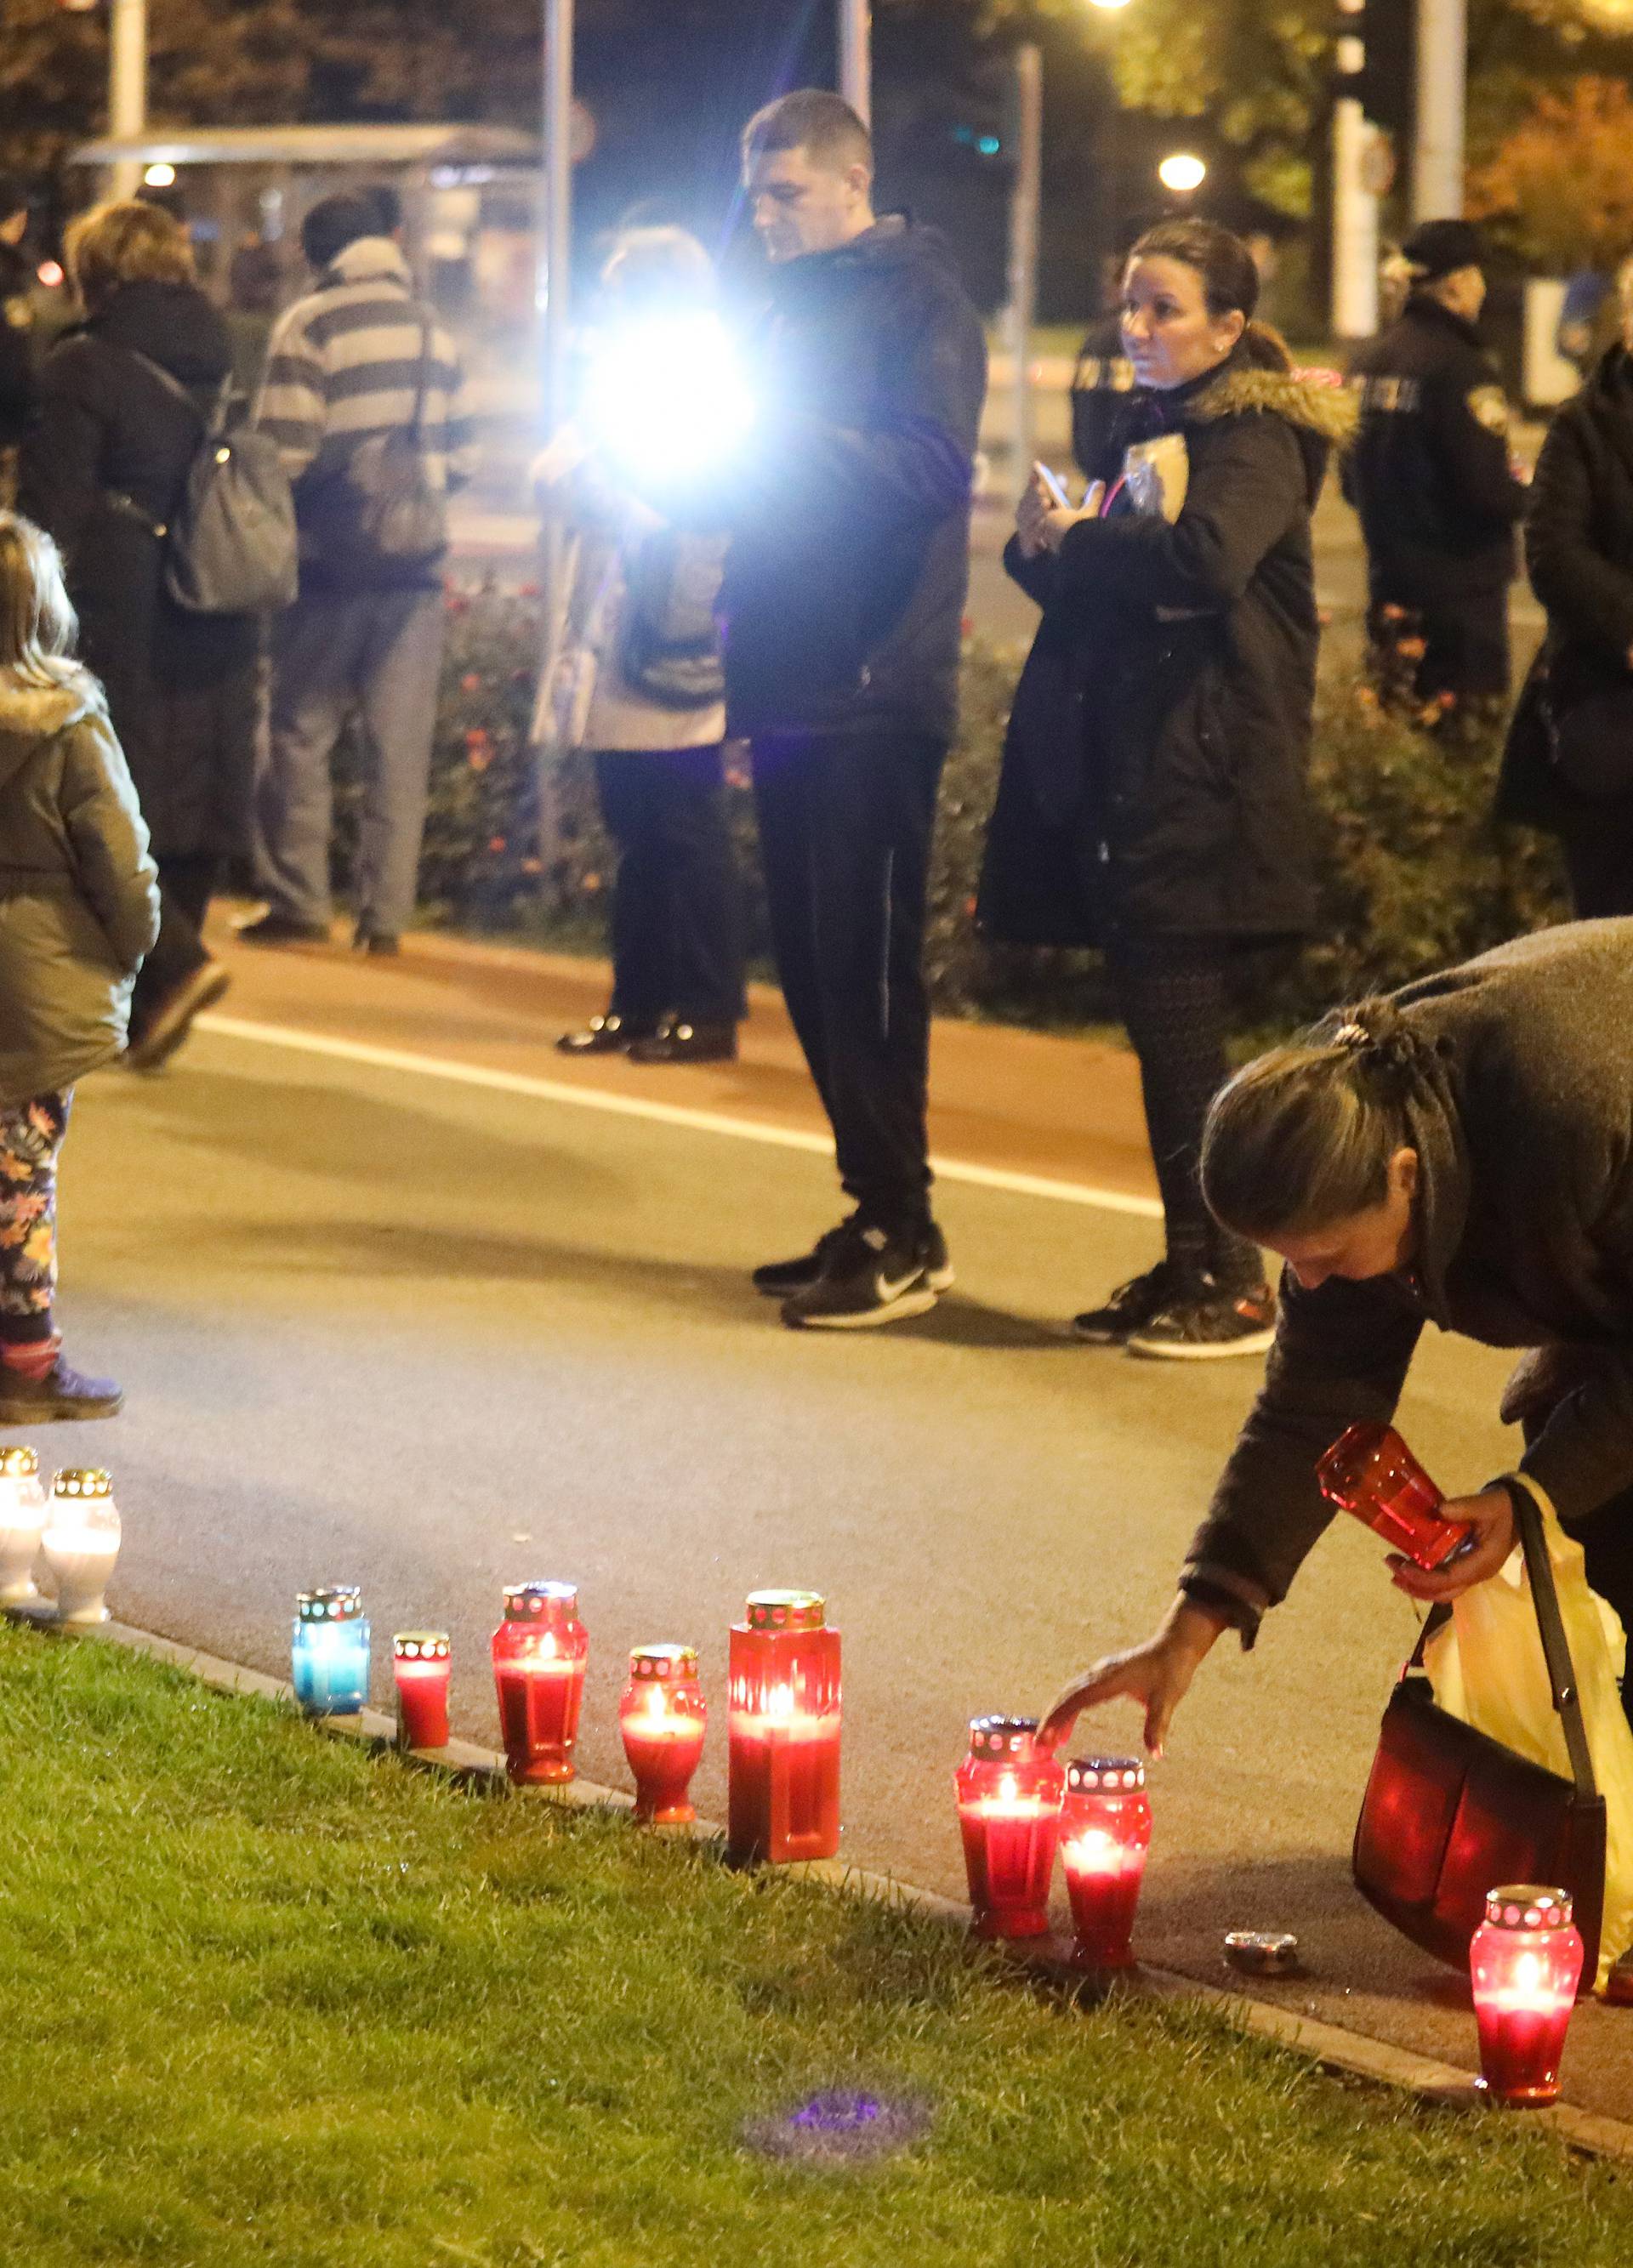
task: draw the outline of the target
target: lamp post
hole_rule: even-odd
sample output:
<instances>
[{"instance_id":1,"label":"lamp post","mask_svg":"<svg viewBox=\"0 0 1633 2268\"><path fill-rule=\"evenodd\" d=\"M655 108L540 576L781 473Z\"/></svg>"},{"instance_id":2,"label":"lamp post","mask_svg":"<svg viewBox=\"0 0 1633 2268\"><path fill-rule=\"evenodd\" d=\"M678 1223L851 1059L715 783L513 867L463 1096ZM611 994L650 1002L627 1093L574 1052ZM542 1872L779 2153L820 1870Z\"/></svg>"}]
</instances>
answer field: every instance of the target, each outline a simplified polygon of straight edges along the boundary
<instances>
[{"instance_id":1,"label":"lamp post","mask_svg":"<svg viewBox=\"0 0 1633 2268\"><path fill-rule=\"evenodd\" d=\"M839 92L866 124L871 123L871 0L839 0Z\"/></svg>"},{"instance_id":2,"label":"lamp post","mask_svg":"<svg viewBox=\"0 0 1633 2268\"><path fill-rule=\"evenodd\" d=\"M1037 313L1037 274L1042 185L1043 67L1041 48L1029 40L1015 51L1013 92L1016 159L1011 195L1009 269L1009 307L1014 378L1014 491L1017 500L1029 483L1035 455L1033 405L1031 376L1031 340Z\"/></svg>"},{"instance_id":3,"label":"lamp post","mask_svg":"<svg viewBox=\"0 0 1633 2268\"><path fill-rule=\"evenodd\" d=\"M148 0L111 0L108 108L110 137L116 141L138 142L146 130L148 55ZM110 187L113 196L124 200L135 196L141 180L140 161L129 158L118 160L111 169Z\"/></svg>"},{"instance_id":4,"label":"lamp post","mask_svg":"<svg viewBox=\"0 0 1633 2268\"><path fill-rule=\"evenodd\" d=\"M1467 0L1418 0L1416 27L1416 97L1411 187L1411 210L1415 222L1462 216L1464 198L1464 158L1467 63Z\"/></svg>"}]
</instances>

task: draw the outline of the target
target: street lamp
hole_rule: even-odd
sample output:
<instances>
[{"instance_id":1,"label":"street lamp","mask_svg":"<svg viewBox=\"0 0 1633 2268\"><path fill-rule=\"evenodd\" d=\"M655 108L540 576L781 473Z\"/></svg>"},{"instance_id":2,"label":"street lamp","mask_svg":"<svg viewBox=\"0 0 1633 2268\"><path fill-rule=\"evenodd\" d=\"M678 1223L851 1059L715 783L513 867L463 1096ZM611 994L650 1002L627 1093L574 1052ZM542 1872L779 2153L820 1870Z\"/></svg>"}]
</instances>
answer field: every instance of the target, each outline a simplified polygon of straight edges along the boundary
<instances>
[{"instance_id":1,"label":"street lamp","mask_svg":"<svg viewBox=\"0 0 1633 2268\"><path fill-rule=\"evenodd\" d=\"M1170 154L1162 160L1157 168L1158 179L1164 188L1178 195L1190 195L1199 188L1206 177L1208 169L1204 161L1194 153L1180 151Z\"/></svg>"}]
</instances>

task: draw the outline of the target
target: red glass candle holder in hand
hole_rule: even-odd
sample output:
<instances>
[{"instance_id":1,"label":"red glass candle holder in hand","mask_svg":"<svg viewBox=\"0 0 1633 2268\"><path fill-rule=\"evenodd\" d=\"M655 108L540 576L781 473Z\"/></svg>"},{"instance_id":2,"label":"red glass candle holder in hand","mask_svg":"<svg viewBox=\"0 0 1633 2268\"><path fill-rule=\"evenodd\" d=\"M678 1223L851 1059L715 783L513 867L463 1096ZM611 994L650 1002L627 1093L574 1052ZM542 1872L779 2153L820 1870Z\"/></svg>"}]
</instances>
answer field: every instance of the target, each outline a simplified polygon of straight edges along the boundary
<instances>
[{"instance_id":1,"label":"red glass candle holder in hand","mask_svg":"<svg viewBox=\"0 0 1633 2268\"><path fill-rule=\"evenodd\" d=\"M1393 1427L1370 1423L1352 1425L1321 1457L1315 1470L1324 1495L1371 1528L1397 1550L1429 1572L1444 1566L1472 1544L1474 1532L1467 1523L1446 1520L1439 1511L1445 1498Z\"/></svg>"},{"instance_id":2,"label":"red glass candle holder in hand","mask_svg":"<svg viewBox=\"0 0 1633 2268\"><path fill-rule=\"evenodd\" d=\"M1493 2100L1511 2107L1541 2107L1555 2102L1559 2093L1559 2064L1583 1964L1584 1944L1574 1925L1572 1896L1562 1889L1520 1885L1493 1889L1488 1895L1486 1919L1474 1933L1469 1952L1482 2069L1481 2086Z\"/></svg>"},{"instance_id":3,"label":"red glass candle holder in hand","mask_svg":"<svg viewBox=\"0 0 1633 2268\"><path fill-rule=\"evenodd\" d=\"M491 1650L503 1738L511 1778L521 1784L563 1783L575 1777L572 1756L580 1719L588 1639L577 1612L577 1587L561 1582L535 1581L505 1587L504 1619L492 1635Z\"/></svg>"},{"instance_id":4,"label":"red glass candle holder in hand","mask_svg":"<svg viewBox=\"0 0 1633 2268\"><path fill-rule=\"evenodd\" d=\"M841 1707L839 1632L826 1625L824 1600L809 1592L767 1590L749 1594L744 1622L730 1630L728 1667L728 1856L738 1864L831 1858L839 1851Z\"/></svg>"},{"instance_id":5,"label":"red glass candle holder in hand","mask_svg":"<svg viewBox=\"0 0 1633 2268\"><path fill-rule=\"evenodd\" d=\"M410 1631L393 1635L393 1668L398 1701L399 1741L403 1747L413 1749L444 1748L449 1741L448 1694L451 1668L451 1641L447 1632Z\"/></svg>"},{"instance_id":6,"label":"red glass candle holder in hand","mask_svg":"<svg viewBox=\"0 0 1633 2268\"><path fill-rule=\"evenodd\" d=\"M659 1825L686 1824L697 1815L686 1793L699 1760L705 1739L706 1705L698 1686L696 1650L678 1644L660 1644L634 1648L630 1656L630 1681L619 1703L620 1734L636 1786L635 1818Z\"/></svg>"},{"instance_id":7,"label":"red glass candle holder in hand","mask_svg":"<svg viewBox=\"0 0 1633 2268\"><path fill-rule=\"evenodd\" d=\"M1132 1966L1132 1930L1151 1837L1152 1817L1142 1763L1134 1758L1080 1758L1068 1764L1060 1820L1060 1847L1074 1925L1073 1962L1094 1970Z\"/></svg>"},{"instance_id":8,"label":"red glass candle holder in hand","mask_svg":"<svg viewBox=\"0 0 1633 2268\"><path fill-rule=\"evenodd\" d=\"M1060 1831L1065 1773L1057 1759L1037 1744L1038 1720L1031 1718L995 1715L978 1718L971 1722L969 1753L954 1775L959 1820L976 1938L1011 1939L1047 1933L1050 1885Z\"/></svg>"}]
</instances>

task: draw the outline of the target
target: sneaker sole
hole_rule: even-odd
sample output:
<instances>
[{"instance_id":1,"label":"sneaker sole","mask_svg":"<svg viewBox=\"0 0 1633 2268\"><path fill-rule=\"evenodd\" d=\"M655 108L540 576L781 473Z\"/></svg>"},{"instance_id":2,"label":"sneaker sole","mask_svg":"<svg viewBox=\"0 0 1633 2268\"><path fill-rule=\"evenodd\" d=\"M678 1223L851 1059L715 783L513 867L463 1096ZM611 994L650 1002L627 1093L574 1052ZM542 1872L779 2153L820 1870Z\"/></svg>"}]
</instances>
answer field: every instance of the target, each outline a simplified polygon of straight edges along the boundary
<instances>
[{"instance_id":1,"label":"sneaker sole","mask_svg":"<svg viewBox=\"0 0 1633 2268\"><path fill-rule=\"evenodd\" d=\"M927 1279L888 1305L846 1314L805 1315L785 1307L782 1320L790 1329L803 1329L859 1330L882 1327L890 1323L923 1314L935 1307L938 1294Z\"/></svg>"},{"instance_id":2,"label":"sneaker sole","mask_svg":"<svg viewBox=\"0 0 1633 2268\"><path fill-rule=\"evenodd\" d=\"M1133 1333L1140 1327L1133 1325L1121 1329L1105 1327L1083 1328L1075 1318L1067 1327L1067 1336L1077 1343L1093 1345L1126 1345Z\"/></svg>"},{"instance_id":3,"label":"sneaker sole","mask_svg":"<svg viewBox=\"0 0 1633 2268\"><path fill-rule=\"evenodd\" d=\"M33 1425L57 1422L94 1421L113 1417L122 1410L125 1397L122 1393L114 1401L90 1403L60 1402L47 1406L35 1403L24 1407L0 1403L0 1427L24 1427Z\"/></svg>"},{"instance_id":4,"label":"sneaker sole","mask_svg":"<svg viewBox=\"0 0 1633 2268\"><path fill-rule=\"evenodd\" d=\"M762 1297L787 1300L812 1289L820 1278L811 1275L798 1282L786 1281L778 1285L765 1284L754 1278L754 1290ZM926 1271L924 1280L929 1290L937 1296L953 1287L956 1278L955 1270L950 1263L942 1266Z\"/></svg>"},{"instance_id":5,"label":"sneaker sole","mask_svg":"<svg viewBox=\"0 0 1633 2268\"><path fill-rule=\"evenodd\" d=\"M1264 1353L1273 1346L1276 1334L1273 1326L1226 1342L1208 1344L1161 1343L1141 1339L1137 1333L1127 1342L1127 1352L1137 1358L1144 1359L1193 1361L1225 1359Z\"/></svg>"}]
</instances>

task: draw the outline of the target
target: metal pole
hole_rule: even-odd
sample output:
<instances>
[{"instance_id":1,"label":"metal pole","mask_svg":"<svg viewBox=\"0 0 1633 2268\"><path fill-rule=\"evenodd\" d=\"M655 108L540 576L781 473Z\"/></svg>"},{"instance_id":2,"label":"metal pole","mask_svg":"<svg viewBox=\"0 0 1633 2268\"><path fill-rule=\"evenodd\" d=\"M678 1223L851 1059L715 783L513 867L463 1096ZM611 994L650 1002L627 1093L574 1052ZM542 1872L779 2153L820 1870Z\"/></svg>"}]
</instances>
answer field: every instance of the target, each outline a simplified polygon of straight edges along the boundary
<instances>
[{"instance_id":1,"label":"metal pole","mask_svg":"<svg viewBox=\"0 0 1633 2268\"><path fill-rule=\"evenodd\" d=\"M1333 205L1332 306L1334 331L1341 340L1371 338L1378 328L1378 199L1364 184L1364 161L1374 134L1358 99L1341 98L1334 106L1333 129Z\"/></svg>"},{"instance_id":2,"label":"metal pole","mask_svg":"<svg viewBox=\"0 0 1633 2268\"><path fill-rule=\"evenodd\" d=\"M1036 321L1038 254L1042 186L1043 66L1041 50L1035 42L1023 42L1016 49L1014 77L1016 159L1011 200L1009 271L1009 310L1014 374L1014 489L1017 498L1026 486L1036 453L1031 368L1032 335Z\"/></svg>"},{"instance_id":3,"label":"metal pole","mask_svg":"<svg viewBox=\"0 0 1633 2268\"><path fill-rule=\"evenodd\" d=\"M1464 202L1465 124L1467 63L1467 0L1418 0L1416 35L1416 103L1411 187L1412 217L1415 221L1461 217Z\"/></svg>"},{"instance_id":4,"label":"metal pole","mask_svg":"<svg viewBox=\"0 0 1633 2268\"><path fill-rule=\"evenodd\" d=\"M541 271L541 435L548 444L568 416L571 332L571 223L574 0L544 0L543 67L543 257ZM552 510L544 512L540 531L540 575L542 609L541 695L536 714L539 854L546 877L555 869L559 828L555 767L558 755L550 725L549 693L557 673L570 596L565 586L567 548L561 519Z\"/></svg>"},{"instance_id":5,"label":"metal pole","mask_svg":"<svg viewBox=\"0 0 1633 2268\"><path fill-rule=\"evenodd\" d=\"M110 20L108 122L110 139L137 142L145 135L147 109L148 38L147 0L112 0ZM124 200L134 196L141 184L143 168L139 161L122 158L110 169L109 186L112 196Z\"/></svg>"},{"instance_id":6,"label":"metal pole","mask_svg":"<svg viewBox=\"0 0 1633 2268\"><path fill-rule=\"evenodd\" d=\"M840 92L866 124L871 122L871 11L870 0L839 0L839 42Z\"/></svg>"}]
</instances>

